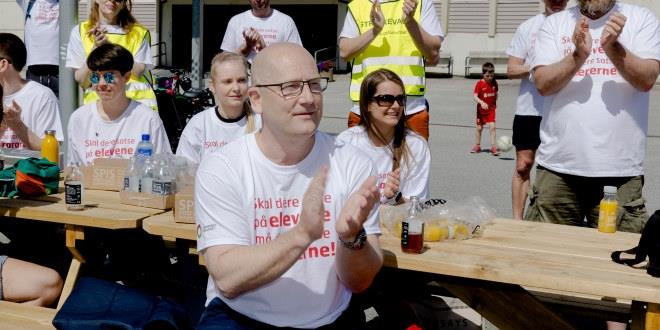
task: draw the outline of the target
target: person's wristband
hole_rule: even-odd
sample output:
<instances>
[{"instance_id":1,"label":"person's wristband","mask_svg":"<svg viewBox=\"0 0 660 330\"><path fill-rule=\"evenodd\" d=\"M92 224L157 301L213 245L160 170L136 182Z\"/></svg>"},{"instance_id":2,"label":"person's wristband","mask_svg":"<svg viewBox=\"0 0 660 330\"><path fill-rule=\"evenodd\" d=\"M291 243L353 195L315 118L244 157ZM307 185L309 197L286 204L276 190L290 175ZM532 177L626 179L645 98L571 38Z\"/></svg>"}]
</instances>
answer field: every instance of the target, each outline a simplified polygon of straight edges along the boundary
<instances>
[{"instance_id":1,"label":"person's wristband","mask_svg":"<svg viewBox=\"0 0 660 330\"><path fill-rule=\"evenodd\" d=\"M360 250L364 247L367 237L366 232L363 227L358 233L354 240L349 242L350 241L346 241L342 240L338 235L338 240L341 245L346 248L352 250Z\"/></svg>"}]
</instances>

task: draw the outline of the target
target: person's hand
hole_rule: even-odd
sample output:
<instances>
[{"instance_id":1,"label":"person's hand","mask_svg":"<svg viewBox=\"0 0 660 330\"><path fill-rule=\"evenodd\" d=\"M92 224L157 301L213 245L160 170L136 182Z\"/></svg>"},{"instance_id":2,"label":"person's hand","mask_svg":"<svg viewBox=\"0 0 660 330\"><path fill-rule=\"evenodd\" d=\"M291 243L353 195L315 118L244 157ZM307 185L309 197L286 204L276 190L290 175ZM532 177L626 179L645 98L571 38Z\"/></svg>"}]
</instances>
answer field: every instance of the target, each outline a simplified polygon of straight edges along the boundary
<instances>
[{"instance_id":1,"label":"person's hand","mask_svg":"<svg viewBox=\"0 0 660 330\"><path fill-rule=\"evenodd\" d=\"M14 130L24 124L21 119L20 115L23 109L17 104L15 100L12 100L12 104L6 105L4 107L3 122L6 126Z\"/></svg>"},{"instance_id":2,"label":"person's hand","mask_svg":"<svg viewBox=\"0 0 660 330\"><path fill-rule=\"evenodd\" d=\"M327 166L323 166L314 177L310 183L303 197L302 204L301 219L298 226L308 238L310 243L322 237L324 229L324 212L325 208L323 202L323 197L325 193L325 189L328 170Z\"/></svg>"},{"instance_id":3,"label":"person's hand","mask_svg":"<svg viewBox=\"0 0 660 330\"><path fill-rule=\"evenodd\" d=\"M106 35L107 30L103 27L101 27L100 23L97 23L93 28L88 31L88 35L90 35L94 40L94 48L100 47L99 46L109 42Z\"/></svg>"},{"instance_id":4,"label":"person's hand","mask_svg":"<svg viewBox=\"0 0 660 330\"><path fill-rule=\"evenodd\" d=\"M377 34L383 29L385 21L380 5L379 0L375 0L372 4L371 12L370 15L371 21L373 28L374 33Z\"/></svg>"},{"instance_id":5,"label":"person's hand","mask_svg":"<svg viewBox=\"0 0 660 330\"><path fill-rule=\"evenodd\" d=\"M404 24L405 24L414 19L414 15L418 4L418 0L404 0L402 14L401 18Z\"/></svg>"},{"instance_id":6,"label":"person's hand","mask_svg":"<svg viewBox=\"0 0 660 330\"><path fill-rule=\"evenodd\" d=\"M245 40L246 46L250 50L254 49L257 53L258 52L266 47L266 45L262 35L255 29L250 27L250 28L243 30L243 36Z\"/></svg>"},{"instance_id":7,"label":"person's hand","mask_svg":"<svg viewBox=\"0 0 660 330\"><path fill-rule=\"evenodd\" d=\"M613 12L610 16L602 32L600 40L600 44L606 51L614 45L617 41L625 25L627 18L622 14L618 12Z\"/></svg>"},{"instance_id":8,"label":"person's hand","mask_svg":"<svg viewBox=\"0 0 660 330\"><path fill-rule=\"evenodd\" d=\"M392 199L399 190L400 180L400 168L396 169L389 174L383 189L383 196L387 199Z\"/></svg>"},{"instance_id":9,"label":"person's hand","mask_svg":"<svg viewBox=\"0 0 660 330\"><path fill-rule=\"evenodd\" d=\"M481 101L480 106L481 104L481 108L484 110L488 110L489 109L489 105L485 102Z\"/></svg>"},{"instance_id":10,"label":"person's hand","mask_svg":"<svg viewBox=\"0 0 660 330\"><path fill-rule=\"evenodd\" d=\"M575 46L575 53L579 58L584 59L588 58L591 52L592 44L592 38L589 29L587 18L583 16L576 24L572 38L572 40Z\"/></svg>"},{"instance_id":11,"label":"person's hand","mask_svg":"<svg viewBox=\"0 0 660 330\"><path fill-rule=\"evenodd\" d=\"M363 183L358 190L351 195L342 209L335 225L338 238L344 241L353 241L360 231L369 214L374 206L379 200L379 194L377 184L377 180L375 176L369 176Z\"/></svg>"}]
</instances>

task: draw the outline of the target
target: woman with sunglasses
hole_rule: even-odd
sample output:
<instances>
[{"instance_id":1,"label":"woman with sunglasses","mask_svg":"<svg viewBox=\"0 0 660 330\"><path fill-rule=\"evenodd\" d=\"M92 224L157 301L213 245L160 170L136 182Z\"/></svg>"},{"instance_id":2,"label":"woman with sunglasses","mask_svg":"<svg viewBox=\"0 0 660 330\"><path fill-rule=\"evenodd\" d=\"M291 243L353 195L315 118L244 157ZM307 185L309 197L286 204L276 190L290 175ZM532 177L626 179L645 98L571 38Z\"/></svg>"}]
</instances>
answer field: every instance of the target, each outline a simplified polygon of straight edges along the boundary
<instances>
[{"instance_id":1,"label":"woman with sunglasses","mask_svg":"<svg viewBox=\"0 0 660 330\"><path fill-rule=\"evenodd\" d=\"M99 97L89 80L89 70L85 61L88 55L99 46L108 43L117 44L125 48L132 54L134 66L130 69L131 74L127 84L126 94L128 98L142 103L157 111L156 97L150 84L152 80L149 70L152 66L149 31L137 22L131 13L132 0L90 0L90 11L88 20L74 27L71 32L67 50L66 67L74 69L74 78L84 90L83 103L87 104L97 101Z\"/></svg>"},{"instance_id":2,"label":"woman with sunglasses","mask_svg":"<svg viewBox=\"0 0 660 330\"><path fill-rule=\"evenodd\" d=\"M171 153L171 148L162 122L158 114L143 104L128 98L125 93L133 65L133 56L129 51L118 45L108 43L101 45L92 52L87 59L87 66L91 72L89 79L100 98L98 101L84 105L73 112L68 123L68 151L67 156L68 164L75 162L87 165L93 162L97 158L132 158L142 134L149 134L153 147L153 153Z\"/></svg>"},{"instance_id":3,"label":"woman with sunglasses","mask_svg":"<svg viewBox=\"0 0 660 330\"><path fill-rule=\"evenodd\" d=\"M209 86L214 96L216 107L209 108L193 116L187 124L181 135L176 154L187 158L196 163L200 163L203 156L210 152L218 149L237 138L246 134L252 133L260 127L260 118L253 113L247 98L248 80L248 65L246 59L241 55L230 52L223 52L215 56L211 63L211 80Z\"/></svg>"},{"instance_id":4,"label":"woman with sunglasses","mask_svg":"<svg viewBox=\"0 0 660 330\"><path fill-rule=\"evenodd\" d=\"M360 125L351 128L339 134L338 140L354 145L367 153L374 162L378 173L378 183L381 194L381 203L397 204L412 196L418 196L421 200L428 199L428 182L430 167L430 152L426 140L407 128L404 112L406 103L403 81L393 72L386 69L379 69L367 75L361 84L359 105L361 116Z\"/></svg>"}]
</instances>

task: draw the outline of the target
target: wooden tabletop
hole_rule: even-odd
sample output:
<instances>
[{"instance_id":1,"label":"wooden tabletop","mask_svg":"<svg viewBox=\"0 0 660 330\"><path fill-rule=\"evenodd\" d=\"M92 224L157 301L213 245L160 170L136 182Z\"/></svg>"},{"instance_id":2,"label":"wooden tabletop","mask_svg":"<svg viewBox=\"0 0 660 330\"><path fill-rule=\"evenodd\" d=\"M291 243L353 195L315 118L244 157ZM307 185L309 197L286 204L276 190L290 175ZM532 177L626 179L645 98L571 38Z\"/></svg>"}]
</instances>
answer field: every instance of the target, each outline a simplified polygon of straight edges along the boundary
<instances>
[{"instance_id":1,"label":"wooden tabletop","mask_svg":"<svg viewBox=\"0 0 660 330\"><path fill-rule=\"evenodd\" d=\"M660 279L652 277L643 269L636 269L611 262L610 253L616 250L626 250L637 245L640 235L621 232L610 234L601 233L594 229L497 218L492 224L486 227L482 237L467 240L426 243L427 249L421 254L406 254L401 251L400 240L392 235L385 229L380 241L385 254L385 265L390 267L467 278L514 284L521 286L560 291L570 294L582 294L627 300L660 303Z\"/></svg>"},{"instance_id":2,"label":"wooden tabletop","mask_svg":"<svg viewBox=\"0 0 660 330\"><path fill-rule=\"evenodd\" d=\"M197 239L196 232L196 224L178 223L174 222L174 218L172 210L168 212L153 216L143 220L142 226L145 231L151 234L166 237L177 238L195 241Z\"/></svg>"},{"instance_id":3,"label":"wooden tabletop","mask_svg":"<svg viewBox=\"0 0 660 330\"><path fill-rule=\"evenodd\" d=\"M94 190L85 190L85 197L86 208L81 211L68 211L65 204L63 192L56 194L28 199L20 198L10 199L4 198L0 200L0 215L17 218L66 224L109 229L126 229L139 228L141 220L152 215L162 213L164 210L153 209L121 204L118 192Z\"/></svg>"}]
</instances>

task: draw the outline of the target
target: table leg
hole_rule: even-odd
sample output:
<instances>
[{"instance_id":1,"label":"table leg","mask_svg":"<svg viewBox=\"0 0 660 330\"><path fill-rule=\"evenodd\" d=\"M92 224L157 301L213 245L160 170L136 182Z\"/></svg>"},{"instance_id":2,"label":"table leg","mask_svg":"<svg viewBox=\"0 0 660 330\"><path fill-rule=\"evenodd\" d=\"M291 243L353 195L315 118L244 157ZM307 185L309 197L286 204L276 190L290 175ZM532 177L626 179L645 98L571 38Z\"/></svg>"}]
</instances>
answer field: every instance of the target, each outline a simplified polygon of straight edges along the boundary
<instances>
[{"instance_id":1,"label":"table leg","mask_svg":"<svg viewBox=\"0 0 660 330\"><path fill-rule=\"evenodd\" d=\"M660 304L650 303L647 306L645 322L645 330L655 330L660 329Z\"/></svg>"},{"instance_id":2,"label":"table leg","mask_svg":"<svg viewBox=\"0 0 660 330\"><path fill-rule=\"evenodd\" d=\"M479 313L500 329L551 329L555 330L564 329L574 329L574 327L546 306L523 288L517 285L478 280L458 279L438 283Z\"/></svg>"},{"instance_id":3,"label":"table leg","mask_svg":"<svg viewBox=\"0 0 660 330\"><path fill-rule=\"evenodd\" d=\"M83 263L86 261L80 252L76 247L76 240L84 240L84 229L82 226L70 225L65 225L66 235L66 246L75 259Z\"/></svg>"},{"instance_id":4,"label":"table leg","mask_svg":"<svg viewBox=\"0 0 660 330\"><path fill-rule=\"evenodd\" d=\"M77 280L81 264L80 260L73 258L63 286L59 301L58 300L57 310L59 310L69 296L73 289L74 284Z\"/></svg>"}]
</instances>

